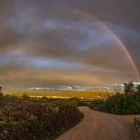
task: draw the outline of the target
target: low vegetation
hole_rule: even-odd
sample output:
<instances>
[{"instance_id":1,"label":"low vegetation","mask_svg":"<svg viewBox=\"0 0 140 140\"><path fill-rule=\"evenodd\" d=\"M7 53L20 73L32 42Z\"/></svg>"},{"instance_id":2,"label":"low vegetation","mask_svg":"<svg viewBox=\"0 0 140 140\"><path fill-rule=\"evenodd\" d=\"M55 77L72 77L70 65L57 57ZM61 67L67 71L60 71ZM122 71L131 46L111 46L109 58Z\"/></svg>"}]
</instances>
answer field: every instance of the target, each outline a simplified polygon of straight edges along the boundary
<instances>
[{"instance_id":1,"label":"low vegetation","mask_svg":"<svg viewBox=\"0 0 140 140\"><path fill-rule=\"evenodd\" d=\"M122 115L133 114L140 114L140 86L135 87L132 82L128 83L125 83L124 85L125 89L124 90L124 94L118 93L116 95L112 96L105 100L94 100L89 104L90 108L101 111L110 113Z\"/></svg>"},{"instance_id":2,"label":"low vegetation","mask_svg":"<svg viewBox=\"0 0 140 140\"><path fill-rule=\"evenodd\" d=\"M51 140L53 139L66 130L76 124L82 119L83 115L79 110L75 101L71 100L60 100L43 98L39 99L34 99L27 96L23 96L22 98L18 98L13 96L1 96L0 99L0 107L1 105L0 112L0 139L3 140Z\"/></svg>"},{"instance_id":3,"label":"low vegetation","mask_svg":"<svg viewBox=\"0 0 140 140\"><path fill-rule=\"evenodd\" d=\"M52 140L65 131L76 124L82 119L83 115L79 110L77 106L88 106L92 109L101 111L120 115L135 114L140 114L140 86L134 86L132 82L123 84L125 88L123 93L117 93L115 96L113 93L101 92L80 92L48 93L36 94L41 96L41 98L33 98L28 96L36 95L33 93L29 93L24 96L21 92L19 97L19 94L14 94L17 96L12 96L6 95L5 97L2 93L0 96L0 140L14 140L12 139L22 140ZM56 97L56 94L58 98L48 98L46 97L54 96ZM64 96L64 99L60 98ZM47 96L43 98L42 96Z\"/></svg>"}]
</instances>

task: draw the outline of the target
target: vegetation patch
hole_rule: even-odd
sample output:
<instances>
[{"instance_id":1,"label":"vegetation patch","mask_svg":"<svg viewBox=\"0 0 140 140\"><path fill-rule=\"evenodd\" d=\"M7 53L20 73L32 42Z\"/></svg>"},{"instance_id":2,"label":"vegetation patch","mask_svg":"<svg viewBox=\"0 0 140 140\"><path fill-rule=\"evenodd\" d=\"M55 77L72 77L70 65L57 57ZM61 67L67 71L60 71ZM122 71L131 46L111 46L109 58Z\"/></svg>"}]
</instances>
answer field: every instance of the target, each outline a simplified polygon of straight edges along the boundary
<instances>
[{"instance_id":1,"label":"vegetation patch","mask_svg":"<svg viewBox=\"0 0 140 140\"><path fill-rule=\"evenodd\" d=\"M26 96L20 98L9 96L1 96L0 99L0 107L1 105L0 112L0 139L3 140L39 140L37 139L44 140L52 140L63 132L76 124L82 119L83 115L79 110L75 101L67 100L68 101L61 100L49 99L45 98L37 99L30 98Z\"/></svg>"},{"instance_id":2,"label":"vegetation patch","mask_svg":"<svg viewBox=\"0 0 140 140\"><path fill-rule=\"evenodd\" d=\"M105 100L94 100L89 104L91 105L89 105L91 109L93 109L101 111L115 114L120 115L136 114L140 114L140 86L134 87L133 83L129 82L131 83L125 83L124 88L125 86L124 93L125 94L118 93L115 95L110 97Z\"/></svg>"}]
</instances>

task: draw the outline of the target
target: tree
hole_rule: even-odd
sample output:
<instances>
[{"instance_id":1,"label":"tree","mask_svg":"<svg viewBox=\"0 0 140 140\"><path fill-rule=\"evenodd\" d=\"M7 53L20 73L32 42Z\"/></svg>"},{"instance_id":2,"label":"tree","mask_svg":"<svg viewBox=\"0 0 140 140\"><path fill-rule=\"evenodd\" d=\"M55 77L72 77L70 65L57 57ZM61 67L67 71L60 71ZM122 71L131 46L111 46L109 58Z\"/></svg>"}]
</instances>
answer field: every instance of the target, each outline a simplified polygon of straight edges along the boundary
<instances>
[{"instance_id":1,"label":"tree","mask_svg":"<svg viewBox=\"0 0 140 140\"><path fill-rule=\"evenodd\" d=\"M140 86L139 84L136 88L136 93L140 95Z\"/></svg>"},{"instance_id":2,"label":"tree","mask_svg":"<svg viewBox=\"0 0 140 140\"><path fill-rule=\"evenodd\" d=\"M0 87L0 96L3 96L2 87Z\"/></svg>"},{"instance_id":3,"label":"tree","mask_svg":"<svg viewBox=\"0 0 140 140\"><path fill-rule=\"evenodd\" d=\"M124 92L127 96L127 94L131 94L135 93L135 90L133 82L126 82L128 83L124 83Z\"/></svg>"}]
</instances>

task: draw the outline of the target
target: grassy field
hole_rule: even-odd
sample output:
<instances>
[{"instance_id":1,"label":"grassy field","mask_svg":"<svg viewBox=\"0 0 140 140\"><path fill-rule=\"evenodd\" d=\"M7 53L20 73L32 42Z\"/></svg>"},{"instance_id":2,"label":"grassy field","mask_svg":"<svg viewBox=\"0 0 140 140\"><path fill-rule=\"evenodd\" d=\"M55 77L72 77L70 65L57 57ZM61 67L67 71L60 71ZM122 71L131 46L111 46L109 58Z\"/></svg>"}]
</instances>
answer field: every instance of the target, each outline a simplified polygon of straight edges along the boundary
<instances>
[{"instance_id":1,"label":"grassy field","mask_svg":"<svg viewBox=\"0 0 140 140\"><path fill-rule=\"evenodd\" d=\"M50 92L22 92L12 93L8 95L19 96L21 96L26 95L32 97L43 98L41 97L54 98L71 98L86 99L97 99L106 98L110 96L114 95L114 93L110 93L101 91L102 92L98 91L72 91L58 92L54 92L50 91L52 92L48 91Z\"/></svg>"}]
</instances>

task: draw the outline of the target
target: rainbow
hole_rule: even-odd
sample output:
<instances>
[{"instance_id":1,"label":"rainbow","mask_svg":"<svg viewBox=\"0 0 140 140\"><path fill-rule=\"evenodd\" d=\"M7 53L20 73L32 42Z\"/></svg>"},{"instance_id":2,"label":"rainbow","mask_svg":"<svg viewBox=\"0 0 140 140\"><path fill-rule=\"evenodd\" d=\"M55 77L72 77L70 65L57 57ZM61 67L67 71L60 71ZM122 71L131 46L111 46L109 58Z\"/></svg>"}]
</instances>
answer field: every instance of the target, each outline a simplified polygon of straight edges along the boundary
<instances>
[{"instance_id":1,"label":"rainbow","mask_svg":"<svg viewBox=\"0 0 140 140\"><path fill-rule=\"evenodd\" d=\"M133 69L136 74L137 81L140 81L140 74L138 70L137 65L136 66L135 62L132 57L127 48L117 35L108 27L100 21L100 22L108 31L109 32L112 34L115 39L120 45L117 46L120 46L122 50L123 50L131 64Z\"/></svg>"},{"instance_id":2,"label":"rainbow","mask_svg":"<svg viewBox=\"0 0 140 140\"><path fill-rule=\"evenodd\" d=\"M111 33L113 34L120 45L120 46L123 50L128 58L128 59L130 62L132 66L134 71L135 71L137 80L140 81L140 75L136 64L135 63L135 62L132 57L127 48L124 44L115 33L110 30ZM108 27L108 29L109 29L109 28Z\"/></svg>"},{"instance_id":3,"label":"rainbow","mask_svg":"<svg viewBox=\"0 0 140 140\"><path fill-rule=\"evenodd\" d=\"M101 26L102 27L113 36L115 40L119 43L118 47L121 47L122 51L123 50L131 64L132 67L136 75L137 82L138 81L140 81L140 74L138 70L137 65L136 66L135 62L132 57L127 48L117 35L105 24L96 17L84 11L84 12L79 9L75 8L73 9L76 10L78 12L85 14L86 16L91 18L92 19L96 20Z\"/></svg>"}]
</instances>

